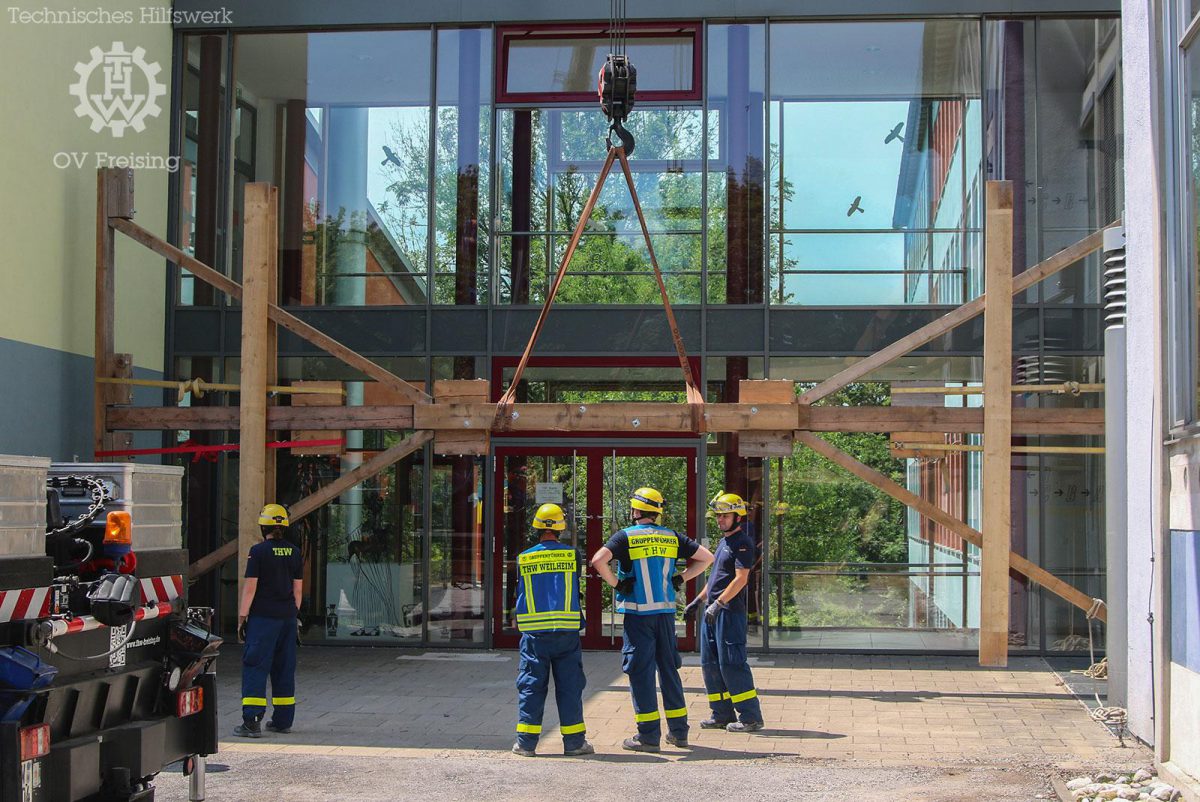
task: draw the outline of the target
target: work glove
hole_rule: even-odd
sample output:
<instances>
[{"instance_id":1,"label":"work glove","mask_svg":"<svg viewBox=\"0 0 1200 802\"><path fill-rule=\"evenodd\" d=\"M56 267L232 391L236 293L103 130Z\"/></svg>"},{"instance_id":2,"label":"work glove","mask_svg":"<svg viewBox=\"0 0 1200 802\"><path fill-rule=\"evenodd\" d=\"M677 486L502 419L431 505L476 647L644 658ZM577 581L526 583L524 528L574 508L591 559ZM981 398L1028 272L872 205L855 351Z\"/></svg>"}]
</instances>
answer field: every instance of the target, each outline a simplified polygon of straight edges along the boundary
<instances>
[{"instance_id":1,"label":"work glove","mask_svg":"<svg viewBox=\"0 0 1200 802\"><path fill-rule=\"evenodd\" d=\"M302 646L301 636L301 632L303 628L302 620L298 616L297 621L297 627L295 635L296 639L296 646Z\"/></svg>"},{"instance_id":2,"label":"work glove","mask_svg":"<svg viewBox=\"0 0 1200 802\"><path fill-rule=\"evenodd\" d=\"M685 582L684 578L682 574L674 574L671 580L674 590L678 592L683 586Z\"/></svg>"},{"instance_id":3,"label":"work glove","mask_svg":"<svg viewBox=\"0 0 1200 802\"><path fill-rule=\"evenodd\" d=\"M683 614L685 620L689 620L696 616L698 609L705 599L704 594L700 594L685 606Z\"/></svg>"},{"instance_id":4,"label":"work glove","mask_svg":"<svg viewBox=\"0 0 1200 802\"><path fill-rule=\"evenodd\" d=\"M706 623L711 624L715 623L717 614L720 610L727 609L728 605L722 602L719 599L712 602L705 610L704 616Z\"/></svg>"},{"instance_id":5,"label":"work glove","mask_svg":"<svg viewBox=\"0 0 1200 802\"><path fill-rule=\"evenodd\" d=\"M623 595L631 595L634 591L636 584L634 577L628 577L619 580L615 587L615 590Z\"/></svg>"},{"instance_id":6,"label":"work glove","mask_svg":"<svg viewBox=\"0 0 1200 802\"><path fill-rule=\"evenodd\" d=\"M247 636L247 619L243 618L239 622L237 633L239 641L245 643Z\"/></svg>"}]
</instances>

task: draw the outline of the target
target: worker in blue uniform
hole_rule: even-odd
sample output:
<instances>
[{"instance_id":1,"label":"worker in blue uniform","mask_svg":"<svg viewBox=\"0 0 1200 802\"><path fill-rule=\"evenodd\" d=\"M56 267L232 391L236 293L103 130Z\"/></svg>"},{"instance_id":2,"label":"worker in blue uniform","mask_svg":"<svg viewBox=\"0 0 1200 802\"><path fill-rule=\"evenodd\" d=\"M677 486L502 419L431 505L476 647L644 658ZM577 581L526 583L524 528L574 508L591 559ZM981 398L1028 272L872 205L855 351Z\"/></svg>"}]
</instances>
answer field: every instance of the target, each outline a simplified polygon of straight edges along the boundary
<instances>
[{"instance_id":1,"label":"worker in blue uniform","mask_svg":"<svg viewBox=\"0 0 1200 802\"><path fill-rule=\"evenodd\" d=\"M752 674L747 661L747 586L750 574L757 562L757 547L750 530L745 501L735 493L721 493L709 504L723 537L716 549L714 566L705 590L694 604L705 609L700 628L701 666L712 715L699 726L705 729L723 728L731 732L753 732L763 728L763 717Z\"/></svg>"},{"instance_id":2,"label":"worker in blue uniform","mask_svg":"<svg viewBox=\"0 0 1200 802\"><path fill-rule=\"evenodd\" d=\"M686 703L678 670L682 665L675 631L676 593L687 581L703 573L713 560L713 555L693 539L657 524L665 506L662 494L654 488L641 487L630 498L632 525L616 532L590 561L601 578L615 589L616 610L624 614L623 672L629 676L637 733L623 742L624 749L641 752L660 752L661 721L656 690L656 672L661 689L668 728L667 742L681 748L688 746L688 727ZM676 573L677 560L687 560L683 573ZM615 559L619 569L615 574L609 563Z\"/></svg>"},{"instance_id":3,"label":"worker in blue uniform","mask_svg":"<svg viewBox=\"0 0 1200 802\"><path fill-rule=\"evenodd\" d=\"M517 678L518 702L517 740L511 751L525 757L533 757L541 734L544 707L551 676L553 680L565 756L593 755L594 749L586 739L582 697L586 682L582 663L580 589L581 557L574 548L558 541L558 533L567 528L563 511L557 504L545 503L538 508L531 525L540 535L538 543L518 555L518 594L515 607L517 628L521 632L519 673Z\"/></svg>"},{"instance_id":4,"label":"worker in blue uniform","mask_svg":"<svg viewBox=\"0 0 1200 802\"><path fill-rule=\"evenodd\" d=\"M243 641L242 704L243 722L233 730L236 736L255 738L262 737L261 721L266 711L266 687L269 676L272 692L272 718L265 725L269 731L288 733L294 723L296 654L298 637L298 612L301 604L303 559L299 548L285 538L290 519L285 508L277 504L267 504L262 509L258 521L264 540L250 549L239 607L239 637Z\"/></svg>"}]
</instances>

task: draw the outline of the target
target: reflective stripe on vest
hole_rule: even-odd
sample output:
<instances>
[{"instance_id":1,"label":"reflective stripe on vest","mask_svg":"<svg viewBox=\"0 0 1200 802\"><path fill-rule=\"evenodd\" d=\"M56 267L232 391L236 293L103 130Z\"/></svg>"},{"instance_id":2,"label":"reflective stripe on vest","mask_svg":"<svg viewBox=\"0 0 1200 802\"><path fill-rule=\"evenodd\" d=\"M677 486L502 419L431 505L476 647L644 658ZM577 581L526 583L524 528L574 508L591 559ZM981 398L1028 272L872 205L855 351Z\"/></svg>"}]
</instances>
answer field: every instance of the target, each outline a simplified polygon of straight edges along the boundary
<instances>
[{"instance_id":1,"label":"reflective stripe on vest","mask_svg":"<svg viewBox=\"0 0 1200 802\"><path fill-rule=\"evenodd\" d=\"M577 552L572 548L553 541L539 544L518 554L518 571L521 578L520 589L515 608L517 627L522 632L560 631L579 630L581 623L581 617L576 599L579 589Z\"/></svg>"},{"instance_id":2,"label":"reflective stripe on vest","mask_svg":"<svg viewBox=\"0 0 1200 802\"><path fill-rule=\"evenodd\" d=\"M622 566L618 565L618 579L632 577L636 580L632 595L616 593L617 612L642 615L649 614L674 613L676 609L676 595L671 580L679 555L681 536L673 530L655 525L637 525L625 529L632 568L626 572Z\"/></svg>"}]
</instances>

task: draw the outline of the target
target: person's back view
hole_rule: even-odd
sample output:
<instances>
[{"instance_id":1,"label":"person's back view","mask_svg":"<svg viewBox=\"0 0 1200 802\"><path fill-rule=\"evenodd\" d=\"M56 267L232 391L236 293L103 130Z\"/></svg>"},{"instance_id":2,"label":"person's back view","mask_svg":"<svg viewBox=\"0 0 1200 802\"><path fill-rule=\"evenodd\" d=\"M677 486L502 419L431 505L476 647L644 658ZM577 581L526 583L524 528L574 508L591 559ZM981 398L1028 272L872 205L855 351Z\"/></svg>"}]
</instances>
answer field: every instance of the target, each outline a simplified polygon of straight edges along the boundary
<instances>
[{"instance_id":1,"label":"person's back view","mask_svg":"<svg viewBox=\"0 0 1200 802\"><path fill-rule=\"evenodd\" d=\"M596 572L615 590L614 601L617 611L624 614L623 670L629 677L638 734L624 741L623 747L632 751L660 751L661 723L656 690L656 673L662 692L669 743L683 747L688 745L687 707L678 670L682 664L675 632L676 592L686 581L701 574L713 560L713 555L696 541L657 524L664 507L663 497L655 488L643 487L634 492L630 500L632 525L616 532L591 560ZM687 561L683 574L674 573L679 558ZM615 575L608 563L615 559L619 567Z\"/></svg>"},{"instance_id":2,"label":"person's back view","mask_svg":"<svg viewBox=\"0 0 1200 802\"><path fill-rule=\"evenodd\" d=\"M534 516L533 529L541 533L539 542L518 555L518 594L515 606L516 624L521 633L519 671L517 680L518 698L517 740L512 749L515 754L533 758L541 734L544 706L551 676L554 682L565 755L576 756L595 753L587 741L583 716L582 693L586 684L579 631L582 623L579 576L581 561L575 548L558 541L558 533L566 528L564 512L557 504L542 504Z\"/></svg>"},{"instance_id":3,"label":"person's back view","mask_svg":"<svg viewBox=\"0 0 1200 802\"><path fill-rule=\"evenodd\" d=\"M243 737L261 737L261 721L267 706L266 687L269 675L272 692L272 717L266 726L268 730L285 733L292 728L295 712L295 680L298 614L301 601L303 560L299 548L284 538L289 522L287 511L279 504L267 504L260 513L259 524L264 540L251 548L246 566L246 577L239 606L239 636L243 642L243 723L235 727L234 734Z\"/></svg>"}]
</instances>

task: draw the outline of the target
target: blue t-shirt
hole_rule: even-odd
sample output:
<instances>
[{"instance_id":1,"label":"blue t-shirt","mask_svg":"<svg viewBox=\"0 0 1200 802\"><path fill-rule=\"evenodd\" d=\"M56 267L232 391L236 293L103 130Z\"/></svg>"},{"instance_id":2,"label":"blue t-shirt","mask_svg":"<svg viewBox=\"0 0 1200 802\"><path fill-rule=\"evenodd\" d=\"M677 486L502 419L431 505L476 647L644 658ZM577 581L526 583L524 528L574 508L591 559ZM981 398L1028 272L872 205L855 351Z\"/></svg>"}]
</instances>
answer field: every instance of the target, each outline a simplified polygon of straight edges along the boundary
<instances>
[{"instance_id":1,"label":"blue t-shirt","mask_svg":"<svg viewBox=\"0 0 1200 802\"><path fill-rule=\"evenodd\" d=\"M288 540L282 539L267 539L253 546L250 550L246 568L246 578L257 578L258 583L250 609L250 615L284 619L296 617L298 613L293 590L293 582L302 578L303 561L300 549Z\"/></svg>"},{"instance_id":2,"label":"blue t-shirt","mask_svg":"<svg viewBox=\"0 0 1200 802\"><path fill-rule=\"evenodd\" d=\"M735 576L736 568L753 570L757 560L757 547L752 535L746 531L748 525L744 522L739 530L722 538L715 552L711 579L709 584L708 603L715 601L728 586ZM729 609L742 613L747 609L748 583L729 603Z\"/></svg>"}]
</instances>

